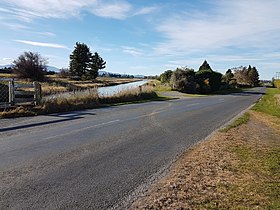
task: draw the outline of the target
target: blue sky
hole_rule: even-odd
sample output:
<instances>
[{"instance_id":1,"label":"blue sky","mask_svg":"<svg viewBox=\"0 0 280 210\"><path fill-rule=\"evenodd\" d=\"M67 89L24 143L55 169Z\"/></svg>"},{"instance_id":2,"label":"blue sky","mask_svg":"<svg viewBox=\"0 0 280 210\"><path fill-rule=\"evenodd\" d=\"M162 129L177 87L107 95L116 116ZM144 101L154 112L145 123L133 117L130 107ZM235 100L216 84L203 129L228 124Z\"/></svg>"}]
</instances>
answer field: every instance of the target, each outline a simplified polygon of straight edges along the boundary
<instances>
[{"instance_id":1,"label":"blue sky","mask_svg":"<svg viewBox=\"0 0 280 210\"><path fill-rule=\"evenodd\" d=\"M153 75L159 74L168 69L175 69L176 67L187 66L196 70L206 58L213 70L223 73L229 68L239 66L246 66L250 64L257 67L262 79L271 79L280 69L280 11L280 0L274 0L174 0L91 0L0 0L0 25L1 29L0 38L0 65L9 64L23 52L28 51L38 52L44 57L48 59L48 64L60 68L69 66L69 56L73 50L75 43L80 42L87 44L93 52L97 51L107 62L107 71L123 73Z\"/></svg>"}]
</instances>

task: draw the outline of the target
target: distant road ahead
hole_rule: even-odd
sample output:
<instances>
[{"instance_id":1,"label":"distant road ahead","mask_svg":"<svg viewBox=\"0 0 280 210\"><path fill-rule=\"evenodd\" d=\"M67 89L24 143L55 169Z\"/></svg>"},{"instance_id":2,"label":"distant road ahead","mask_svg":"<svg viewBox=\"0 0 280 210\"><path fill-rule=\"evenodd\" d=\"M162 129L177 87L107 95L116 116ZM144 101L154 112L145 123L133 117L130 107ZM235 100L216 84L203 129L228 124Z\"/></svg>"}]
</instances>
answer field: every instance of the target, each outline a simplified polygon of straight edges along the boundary
<instances>
[{"instance_id":1,"label":"distant road ahead","mask_svg":"<svg viewBox=\"0 0 280 210\"><path fill-rule=\"evenodd\" d=\"M187 98L169 101L144 103L97 109L61 114L15 119L0 119L0 209L106 209L114 207L121 207L122 203L138 189L147 184L167 167L185 150L205 137L255 102L259 99L264 90L263 88L256 88L246 93L242 93L220 96L214 96L195 98Z\"/></svg>"}]
</instances>

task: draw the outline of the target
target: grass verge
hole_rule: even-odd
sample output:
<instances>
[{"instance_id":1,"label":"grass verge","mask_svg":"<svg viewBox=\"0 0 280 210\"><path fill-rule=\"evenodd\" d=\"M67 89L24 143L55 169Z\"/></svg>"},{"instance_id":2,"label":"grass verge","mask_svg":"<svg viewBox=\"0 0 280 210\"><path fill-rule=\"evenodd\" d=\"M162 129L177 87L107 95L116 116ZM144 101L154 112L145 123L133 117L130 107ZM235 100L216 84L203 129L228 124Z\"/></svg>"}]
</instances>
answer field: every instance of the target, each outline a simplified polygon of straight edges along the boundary
<instances>
[{"instance_id":1,"label":"grass verge","mask_svg":"<svg viewBox=\"0 0 280 210\"><path fill-rule=\"evenodd\" d=\"M247 112L245 113L240 117L235 120L224 128L223 128L219 131L224 132L226 132L233 128L235 128L243 124L245 124L249 121L250 117L250 114Z\"/></svg>"},{"instance_id":2,"label":"grass verge","mask_svg":"<svg viewBox=\"0 0 280 210\"><path fill-rule=\"evenodd\" d=\"M172 167L168 175L155 184L148 192L130 206L130 209L220 209L280 209L280 131L278 127L280 123L280 119L270 107L274 100L274 95L279 93L274 90L268 90L267 95L263 97L261 101L254 108L259 112L250 111L229 125L227 129L222 132L218 132L206 141L200 143L185 153L180 158ZM280 107L273 106L276 110Z\"/></svg>"},{"instance_id":3,"label":"grass verge","mask_svg":"<svg viewBox=\"0 0 280 210\"><path fill-rule=\"evenodd\" d=\"M256 111L261 112L278 117L280 117L280 105L278 101L277 100L276 95L280 94L280 89L274 88L268 88L266 93L261 99L252 109Z\"/></svg>"},{"instance_id":4,"label":"grass verge","mask_svg":"<svg viewBox=\"0 0 280 210\"><path fill-rule=\"evenodd\" d=\"M53 113L73 111L93 108L97 108L106 106L111 105L118 105L132 103L136 103L145 102L153 100L167 100L167 98L161 97L156 94L153 90L148 87L144 87L141 92L139 89L140 88L132 89L120 92L112 96L105 96L99 97L96 91L78 91L74 94L70 95L62 95L55 98L50 98L43 100L41 106L31 107L18 107L18 108L0 112L0 116L4 118L13 117L28 116L32 116L40 114L48 114Z\"/></svg>"}]
</instances>

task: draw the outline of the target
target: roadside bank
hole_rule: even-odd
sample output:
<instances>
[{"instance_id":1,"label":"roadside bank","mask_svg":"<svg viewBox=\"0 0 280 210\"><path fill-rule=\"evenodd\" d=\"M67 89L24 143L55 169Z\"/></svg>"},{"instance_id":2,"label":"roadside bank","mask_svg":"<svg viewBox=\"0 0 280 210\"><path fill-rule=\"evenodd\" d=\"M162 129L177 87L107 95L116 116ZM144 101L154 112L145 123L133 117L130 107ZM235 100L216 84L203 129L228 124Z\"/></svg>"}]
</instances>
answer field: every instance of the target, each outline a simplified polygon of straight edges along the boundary
<instances>
[{"instance_id":1,"label":"roadside bank","mask_svg":"<svg viewBox=\"0 0 280 210\"><path fill-rule=\"evenodd\" d=\"M280 207L280 146L280 119L279 117L256 111L249 111L249 119L237 126L234 126L226 131L219 131L207 140L200 143L184 153L174 164L166 176L152 186L145 195L143 195L131 205L130 209L220 209L279 209ZM261 103L265 103L262 98Z\"/></svg>"}]
</instances>

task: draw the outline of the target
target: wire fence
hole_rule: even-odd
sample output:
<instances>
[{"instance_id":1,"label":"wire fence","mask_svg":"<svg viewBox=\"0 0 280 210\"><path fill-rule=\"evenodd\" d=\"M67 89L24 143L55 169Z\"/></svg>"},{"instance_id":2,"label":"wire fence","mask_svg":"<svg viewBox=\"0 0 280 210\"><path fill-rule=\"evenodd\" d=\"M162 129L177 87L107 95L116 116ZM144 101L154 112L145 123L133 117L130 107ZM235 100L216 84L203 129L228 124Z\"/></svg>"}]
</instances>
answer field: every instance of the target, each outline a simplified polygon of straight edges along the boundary
<instances>
[{"instance_id":1,"label":"wire fence","mask_svg":"<svg viewBox=\"0 0 280 210\"><path fill-rule=\"evenodd\" d=\"M0 81L0 107L4 108L9 106L10 104L10 87L12 80L10 79L5 79L1 78Z\"/></svg>"}]
</instances>

